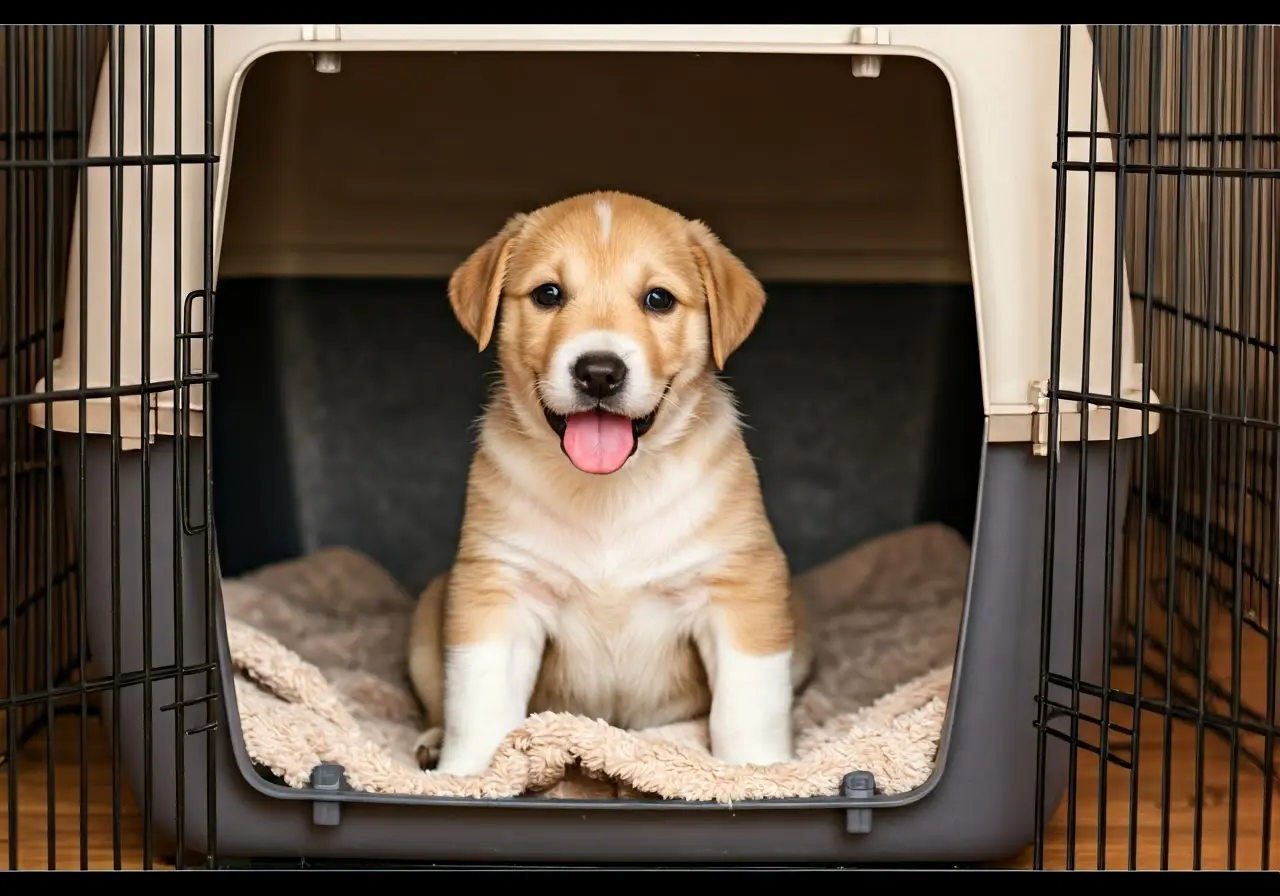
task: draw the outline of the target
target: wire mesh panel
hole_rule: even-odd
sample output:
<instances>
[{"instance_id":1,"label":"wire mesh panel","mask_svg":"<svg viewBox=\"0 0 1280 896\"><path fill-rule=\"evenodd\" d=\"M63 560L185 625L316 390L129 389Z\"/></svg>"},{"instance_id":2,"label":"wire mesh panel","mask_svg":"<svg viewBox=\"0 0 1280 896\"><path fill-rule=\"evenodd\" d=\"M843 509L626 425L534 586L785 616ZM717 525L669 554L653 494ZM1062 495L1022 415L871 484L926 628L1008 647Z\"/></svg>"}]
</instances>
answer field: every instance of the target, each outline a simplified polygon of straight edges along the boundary
<instances>
[{"instance_id":1,"label":"wire mesh panel","mask_svg":"<svg viewBox=\"0 0 1280 896\"><path fill-rule=\"evenodd\" d=\"M105 29L70 30L9 26L0 42L4 74L0 102L0 152L5 175L0 185L4 208L0 245L5 300L2 320L4 407L0 433L6 464L0 525L5 538L3 616L0 620L0 679L4 684L0 715L4 730L0 759L7 771L9 865L18 864L21 826L35 795L12 773L20 749L42 728L51 737L50 718L63 711L96 711L89 699L79 706L54 698L55 691L80 675L82 658L77 575L71 529L62 499L64 470L47 437L27 423L24 404L40 376L46 376L61 346L65 265L77 184L76 168L54 163L84 154L84 92L104 48ZM45 746L48 786L53 788L53 743ZM55 850L55 826L48 826L48 849ZM50 71L64 76L51 84Z\"/></svg>"},{"instance_id":2,"label":"wire mesh panel","mask_svg":"<svg viewBox=\"0 0 1280 896\"><path fill-rule=\"evenodd\" d=\"M1061 96L1057 170L1060 185L1070 178L1114 179L1118 223L1143 368L1143 400L1127 403L1161 419L1158 433L1139 440L1121 558L1077 556L1077 563L1114 563L1116 573L1106 620L1114 650L1098 674L1052 675L1043 656L1041 737L1067 740L1071 751L1062 843L1037 838L1036 864L1144 867L1140 856L1154 843L1158 867L1270 867L1273 861L1276 718L1276 584L1280 569L1280 505L1277 501L1280 419L1278 257L1280 253L1280 28L1263 26L1100 26L1093 29L1091 113L1087 127L1067 119L1067 96ZM1073 393L1053 382L1051 394L1104 407L1115 406L1102 384ZM1117 317L1124 299L1125 270L1090 288L1114 294ZM1071 34L1064 28L1062 90L1066 90ZM1097 145L1110 141L1116 163L1098 163ZM1109 439L1080 449L1115 453L1115 432ZM1077 806L1084 800L1098 805L1096 818L1083 817ZM1051 455L1051 493L1058 466Z\"/></svg>"},{"instance_id":3,"label":"wire mesh panel","mask_svg":"<svg viewBox=\"0 0 1280 896\"><path fill-rule=\"evenodd\" d=\"M180 694L190 672L205 676L210 695L217 684L214 663L172 663L156 667L146 643L150 626L142 626L144 660L137 669L120 661L121 628L118 581L109 582L115 657L90 655L86 590L104 583L86 583L86 503L97 499L86 492L85 443L88 437L111 440L111 570L119 569L121 507L141 507L143 531L150 525L148 454L155 432L131 429L121 403L131 397L145 407L176 384L151 380L146 359L151 310L169 302L182 322L185 297L177 282L155 282L142 275L140 334L126 335L121 310L126 253L139 252L144 272L161 242L155 228L180 226L181 214L156 212L158 182L179 184L169 191L176 209L182 189L179 168L203 169L205 220L211 222L214 164L211 123L203 146L156 146L157 121L212 120L211 106L182 109L182 90L172 91L173 108L156 107L157 78L179 83L193 67L179 28L95 26L2 26L0 30L0 285L4 297L0 321L0 470L3 594L0 598L0 787L4 792L3 842L9 868L123 867L125 854L140 854L142 867L152 866L157 852L150 821L156 787L150 754L145 759L140 800L131 799L120 756L120 714L103 711L142 690L144 725L151 726L152 690L165 681L180 692L172 707L180 720L188 700ZM64 298L88 295L91 271L109 271L110 310L63 339ZM121 485L120 458L126 440L138 442L143 470L139 492ZM110 346L113 370L105 382L93 378L84 359L93 344ZM121 375L120 344L143 344L141 377ZM212 61L212 28L194 29L203 58L194 69L206 72ZM156 65L156 34L168 30L175 50L172 65ZM122 209L131 202L143 208L140 233L124 232ZM57 358L78 362L79 382L69 386L55 375ZM109 427L97 433L87 421L91 403L109 406ZM95 262L90 231L109 230L107 258ZM126 71L126 40L138 40L139 71ZM95 203L90 182L100 177L109 200ZM31 425L36 409L45 420L70 420L70 426ZM206 234L205 281L211 278L212 241ZM208 851L214 853L213 804L210 799ZM143 568L150 568L150 542L142 538ZM175 606L168 623L181 631L181 609ZM188 737L190 726L177 721L175 737ZM179 377L178 390L206 377ZM175 785L181 820L185 787ZM165 844L180 865L184 850ZM176 236L163 240L164 246L181 246ZM211 754L208 793L213 793ZM186 442L180 426L175 441Z\"/></svg>"}]
</instances>

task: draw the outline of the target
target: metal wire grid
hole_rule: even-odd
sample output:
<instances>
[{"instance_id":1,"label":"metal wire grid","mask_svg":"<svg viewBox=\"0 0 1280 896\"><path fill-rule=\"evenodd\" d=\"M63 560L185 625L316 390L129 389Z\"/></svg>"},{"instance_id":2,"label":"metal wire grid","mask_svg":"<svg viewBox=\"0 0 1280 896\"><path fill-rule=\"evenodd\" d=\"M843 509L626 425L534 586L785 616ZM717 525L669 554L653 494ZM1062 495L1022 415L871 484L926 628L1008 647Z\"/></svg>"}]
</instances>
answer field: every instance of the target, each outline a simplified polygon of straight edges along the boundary
<instances>
[{"instance_id":1,"label":"metal wire grid","mask_svg":"<svg viewBox=\"0 0 1280 896\"><path fill-rule=\"evenodd\" d=\"M1251 761L1274 781L1277 583L1280 527L1277 481L1280 477L1280 368L1277 364L1280 191L1280 27L1188 26L1095 26L1090 79L1095 96L1101 86L1112 128L1100 128L1095 98L1088 130L1070 131L1066 117L1071 31L1063 29L1057 172L1060 192L1068 177L1088 177L1091 197L1098 178L1116 181L1118 257L1125 257L1144 379L1142 401L1117 401L1100 389L1076 393L1051 386L1051 395L1100 407L1130 407L1160 418L1160 432L1138 439L1118 583L1108 581L1106 625L1113 646L1099 680L1050 674L1043 658L1041 735L1069 742L1067 864L1074 866L1079 752L1102 756L1098 781L1097 862L1106 865L1107 765L1129 770L1128 865L1136 862L1141 730L1144 720L1162 724L1161 865L1169 865L1171 757L1168 747L1174 721L1194 725L1196 746L1193 864L1199 868L1203 843L1205 736L1210 733L1230 743L1228 866L1237 862L1239 764ZM1268 682L1261 706L1242 699L1242 658L1248 648L1265 651ZM1261 866L1270 867L1271 788L1264 796ZM1223 628L1231 655L1226 669L1218 668L1210 649ZM1129 664L1137 671L1131 688L1117 687L1112 672ZM1116 332L1122 303L1119 271L1114 282L1092 286L1115 293ZM1055 288L1055 349L1060 339L1061 274ZM1098 163L1096 145L1109 140L1115 163ZM1071 692L1070 706L1049 697L1050 685ZM1082 448L1117 455L1114 429L1109 443ZM1070 733L1047 726L1053 717L1068 719ZM1088 161L1075 161L1080 143L1088 143ZM1043 833L1037 837L1036 864L1043 864ZM1132 722L1120 723L1112 712L1123 706ZM1064 225L1060 204L1058 260ZM1058 465L1051 459L1051 494ZM1046 609L1053 589L1046 580Z\"/></svg>"},{"instance_id":2,"label":"metal wire grid","mask_svg":"<svg viewBox=\"0 0 1280 896\"><path fill-rule=\"evenodd\" d=\"M182 27L174 27L175 55L172 71L156 71L154 25L141 28L141 114L136 122L126 118L123 26L0 26L0 168L4 215L0 233L5 306L0 323L0 406L3 410L0 448L7 460L2 489L5 593L0 629L0 771L7 772L8 867L19 865L19 774L22 744L44 732L47 866L58 866L56 793L57 715L79 717L79 867L89 866L89 720L104 694L118 703L122 692L135 687L144 690L144 725L151 728L151 691L156 682L173 681L179 698L166 708L176 715L175 738L209 733L217 723L188 728L183 717L188 706L217 699L216 663L183 663L182 577L175 581L176 662L168 668L152 668L148 626L143 625L143 669L120 668L119 532L112 532L113 672L98 674L87 651L83 570L84 515L67 520L64 478L79 484L79 506L85 506L84 432L88 400L109 399L112 413L111 515L118 520L120 502L142 500L143 570L150 570L149 433L122 433L119 398L149 396L209 381L212 376L180 374L177 384L149 378L150 308L159 301L173 301L177 328L185 318L181 284L151 283L153 184L157 169L175 170L175 221L181 222L179 166L204 166L204 294L211 295L214 152L212 118L213 26L203 26L203 109L183 109L181 89L175 90L173 110L155 108L156 77L172 78L179 87L184 73ZM41 395L33 391L39 378L52 383L55 359L61 350L62 299L73 226L86 247L89 219L111 214L111 325L108 333L86 333L80 342L80 387ZM142 384L121 385L120 358L122 236L119 231L127 170L138 170L143 203ZM32 405L44 404L47 421L53 400L78 403L81 435L78 470L60 465L52 429L31 427L26 416ZM155 121L161 115L203 115L206 136L200 152L183 152L179 126L172 154L155 153ZM122 780L119 713L110 726L113 864L122 866ZM142 495L121 494L119 473L121 438L141 436ZM104 58L109 151L103 156L88 153L89 126ZM90 386L85 377L87 341L112 339L111 384ZM151 763L147 756L141 801L144 868L152 866L156 846L152 841L153 785ZM216 861L215 751L207 749L207 861ZM103 167L110 173L110 208L87 208L88 172ZM183 748L177 744L177 841L184 842ZM204 673L207 693L189 698L182 691L192 673ZM207 561L213 555L213 534L206 514L202 523ZM213 656L213 614L207 613L206 656ZM174 526L190 527L187 507L175 507ZM141 153L124 153L129 132L140 137ZM185 451L185 415L177 412L177 441ZM151 618L150 585L144 575L144 618ZM87 264L80 264L80 295L87 294ZM176 494L185 494L186 481L175 466ZM175 539L175 567L181 569L182 538ZM180 353L193 334L177 332ZM198 333L209 359L209 336ZM206 578L206 607L213 591ZM174 370L186 370L177 356Z\"/></svg>"},{"instance_id":3,"label":"metal wire grid","mask_svg":"<svg viewBox=\"0 0 1280 896\"><path fill-rule=\"evenodd\" d=\"M42 441L21 416L17 406L10 406L0 421L0 443L8 461L0 503L5 511L0 521L5 544L4 587L5 616L0 620L0 679L9 683L7 691L30 692L63 684L73 672L79 645L75 599L77 569L61 495L63 470L56 457L47 457ZM6 203L0 250L7 295L24 300L8 301L0 325L0 360L6 398L30 392L60 349L62 329L61 293L75 187L75 171L70 169L40 169L23 179L5 177L0 192ZM30 162L50 153L63 156L73 153L77 137L73 83L69 78L51 93L37 86L43 72L42 57L49 48L29 29L16 29L3 40L6 77L0 112L7 125L0 135L0 160ZM19 744L47 722L48 706L25 703L0 713L6 728L14 727ZM69 32L53 33L52 62L67 54ZM8 749L0 753L0 764L7 760Z\"/></svg>"}]
</instances>

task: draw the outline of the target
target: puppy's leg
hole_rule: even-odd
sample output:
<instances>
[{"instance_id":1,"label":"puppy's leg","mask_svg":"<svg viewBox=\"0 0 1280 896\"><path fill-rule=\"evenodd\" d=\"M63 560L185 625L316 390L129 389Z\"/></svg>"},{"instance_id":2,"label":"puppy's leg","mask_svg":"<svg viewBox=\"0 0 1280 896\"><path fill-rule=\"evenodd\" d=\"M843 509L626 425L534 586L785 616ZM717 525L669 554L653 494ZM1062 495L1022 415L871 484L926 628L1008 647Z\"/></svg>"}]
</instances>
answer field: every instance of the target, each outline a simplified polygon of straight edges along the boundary
<instances>
[{"instance_id":1,"label":"puppy's leg","mask_svg":"<svg viewBox=\"0 0 1280 896\"><path fill-rule=\"evenodd\" d=\"M434 767L438 759L443 734L444 676L444 662L442 645L444 604L450 575L446 572L431 582L420 597L413 614L408 650L410 678L415 691L426 712L426 728L415 745L415 754L419 766L424 769Z\"/></svg>"},{"instance_id":2,"label":"puppy's leg","mask_svg":"<svg viewBox=\"0 0 1280 896\"><path fill-rule=\"evenodd\" d=\"M815 654L809 609L802 595L792 588L790 606L793 622L793 630L791 679L794 695L798 695L810 681L814 671Z\"/></svg>"},{"instance_id":3,"label":"puppy's leg","mask_svg":"<svg viewBox=\"0 0 1280 896\"><path fill-rule=\"evenodd\" d=\"M784 584L769 581L777 577L767 576L755 582L719 583L712 597L710 612L699 645L712 687L712 704L709 721L712 755L729 764L774 764L792 760L793 638L794 623Z\"/></svg>"},{"instance_id":4,"label":"puppy's leg","mask_svg":"<svg viewBox=\"0 0 1280 896\"><path fill-rule=\"evenodd\" d=\"M498 746L508 733L523 722L541 664L546 632L534 615L519 606L496 563L471 561L454 566L445 613L444 735L437 772L458 775L478 775L486 771Z\"/></svg>"}]
</instances>

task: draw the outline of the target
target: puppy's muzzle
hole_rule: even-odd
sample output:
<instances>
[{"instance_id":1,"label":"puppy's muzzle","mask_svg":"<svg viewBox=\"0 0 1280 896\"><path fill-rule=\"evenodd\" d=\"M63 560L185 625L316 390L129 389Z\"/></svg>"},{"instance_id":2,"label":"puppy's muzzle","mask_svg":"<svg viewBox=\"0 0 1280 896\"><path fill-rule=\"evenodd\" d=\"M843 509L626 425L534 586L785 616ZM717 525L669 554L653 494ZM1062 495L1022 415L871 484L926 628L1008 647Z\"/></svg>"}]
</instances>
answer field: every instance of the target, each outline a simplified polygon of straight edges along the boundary
<instances>
[{"instance_id":1,"label":"puppy's muzzle","mask_svg":"<svg viewBox=\"0 0 1280 896\"><path fill-rule=\"evenodd\" d=\"M580 356L575 363L573 369L573 377L575 388L582 394L599 402L617 393L624 385L627 375L627 367L621 358L610 352L589 352Z\"/></svg>"},{"instance_id":2,"label":"puppy's muzzle","mask_svg":"<svg viewBox=\"0 0 1280 896\"><path fill-rule=\"evenodd\" d=\"M567 414L555 413L543 403L543 411L548 423L560 439L562 450L579 471L596 474L609 474L621 468L636 451L639 439L651 428L658 410L657 405L643 417L636 418L610 408L611 400L622 391L627 381L628 367L619 356L610 352L586 352L574 361L570 371L574 390L589 406ZM663 399L670 386L669 382L663 392Z\"/></svg>"}]
</instances>

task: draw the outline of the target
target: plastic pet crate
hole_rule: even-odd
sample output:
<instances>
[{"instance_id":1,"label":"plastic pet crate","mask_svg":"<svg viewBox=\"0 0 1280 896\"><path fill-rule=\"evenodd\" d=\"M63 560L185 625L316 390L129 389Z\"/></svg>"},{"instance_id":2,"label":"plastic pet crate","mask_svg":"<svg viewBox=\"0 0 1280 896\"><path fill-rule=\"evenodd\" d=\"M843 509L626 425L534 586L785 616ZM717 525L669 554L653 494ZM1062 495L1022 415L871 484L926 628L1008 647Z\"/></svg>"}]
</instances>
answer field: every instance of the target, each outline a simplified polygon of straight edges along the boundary
<instances>
[{"instance_id":1,"label":"plastic pet crate","mask_svg":"<svg viewBox=\"0 0 1280 896\"><path fill-rule=\"evenodd\" d=\"M1055 670L1069 672L1076 593L1083 595L1083 669L1101 665L1106 533L1123 531L1124 485L1108 490L1108 451L1087 454L1087 564L1075 575L1081 406L1062 401L1058 444L1049 444L1048 384L1055 298L1061 303L1061 388L1086 389L1084 307L1092 301L1087 391L1136 398L1141 381L1128 302L1115 303L1114 180L1067 181L1060 292L1054 289L1060 34L1057 26L465 26L277 25L123 31L117 75L101 72L91 119L89 156L187 156L175 191L174 166L89 167L72 232L63 351L47 390L184 382L119 399L118 422L108 399L70 400L32 406L32 423L56 429L65 462L85 465L85 484L68 475L68 499L88 516L84 543L89 645L97 668L133 683L145 669L187 668L179 701L175 675L116 699L123 765L136 794L150 778L154 833L177 849L216 853L223 857L550 862L971 862L1013 855L1033 838L1047 452L1059 451L1051 639ZM943 742L934 776L911 794L711 805L634 801L448 800L281 787L256 772L241 741L218 594L220 579L332 543L363 549L413 589L451 560L472 433L492 358L476 355L443 299L448 272L515 212L596 187L633 191L707 221L770 288L769 309L727 371L744 405L774 527L798 572L866 538L929 519L948 523L972 542L970 579ZM1073 28L1069 114L1073 129L1090 125L1089 33ZM1066 746L1049 739L1045 813L1054 811L1066 780ZM787 428L799 412L826 420L822 445L798 447ZM1118 410L1121 471L1142 414ZM1108 440L1111 412L1089 410L1089 439ZM212 333L214 388L205 404L205 327ZM221 661L221 697L211 700L203 663ZM145 108L156 109L153 134L140 127ZM1086 257L1096 286L1086 301Z\"/></svg>"}]
</instances>

